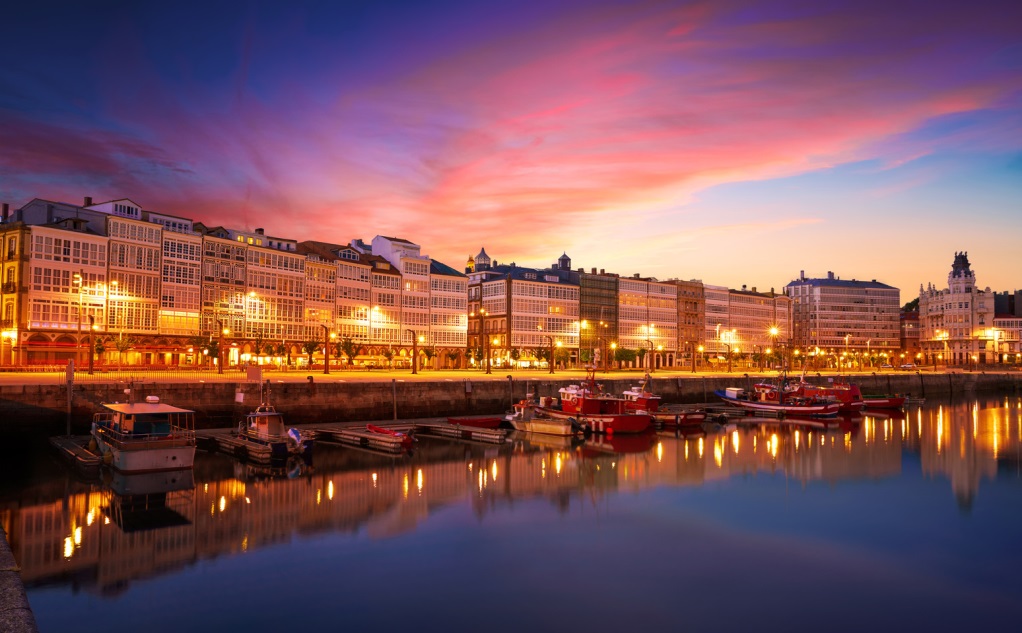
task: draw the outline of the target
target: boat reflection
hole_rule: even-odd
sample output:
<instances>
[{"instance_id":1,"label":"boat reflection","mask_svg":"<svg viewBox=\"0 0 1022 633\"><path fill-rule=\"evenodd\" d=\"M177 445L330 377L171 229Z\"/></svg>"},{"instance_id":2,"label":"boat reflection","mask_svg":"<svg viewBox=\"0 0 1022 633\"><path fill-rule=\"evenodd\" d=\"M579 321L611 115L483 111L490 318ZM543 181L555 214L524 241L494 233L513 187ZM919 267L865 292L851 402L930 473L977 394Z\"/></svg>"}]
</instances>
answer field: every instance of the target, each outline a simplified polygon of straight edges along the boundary
<instances>
[{"instance_id":1,"label":"boat reflection","mask_svg":"<svg viewBox=\"0 0 1022 633\"><path fill-rule=\"evenodd\" d=\"M414 456L400 461L342 447L317 447L316 470L304 466L301 474L237 471L235 463L220 455L199 455L192 482L192 471L136 476L116 475L99 485L66 480L33 491L31 497L9 499L0 506L0 518L28 586L71 581L99 594L119 591L130 581L226 554L236 554L305 534L321 532L362 532L371 538L384 538L415 529L436 508L467 502L481 519L495 507L510 507L524 499L548 500L559 509L607 497L615 491L636 491L656 486L700 486L711 481L780 474L803 485L901 477L906 453L918 454L924 476L949 480L957 504L968 510L983 480L997 477L999 462L1019 461L1022 426L1022 400L1014 398L986 404L927 405L900 416L868 413L856 419L801 424L796 421L763 420L756 424L715 425L631 436L580 438L514 433L500 446L425 437Z\"/></svg>"}]
</instances>

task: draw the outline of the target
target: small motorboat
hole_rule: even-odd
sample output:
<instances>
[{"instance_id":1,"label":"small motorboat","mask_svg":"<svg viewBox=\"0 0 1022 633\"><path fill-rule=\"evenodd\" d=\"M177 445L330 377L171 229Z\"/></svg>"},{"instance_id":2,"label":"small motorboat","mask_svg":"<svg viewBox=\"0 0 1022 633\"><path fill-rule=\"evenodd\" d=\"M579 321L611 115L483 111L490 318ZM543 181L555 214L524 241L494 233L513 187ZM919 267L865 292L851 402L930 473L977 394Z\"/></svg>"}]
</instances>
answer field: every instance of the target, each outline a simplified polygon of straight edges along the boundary
<instances>
[{"instance_id":1,"label":"small motorboat","mask_svg":"<svg viewBox=\"0 0 1022 633\"><path fill-rule=\"evenodd\" d=\"M221 451L234 455L239 458L262 463L274 461L284 461L293 456L309 456L314 441L295 428L289 428L285 425L282 414L276 411L272 405L264 403L246 415L236 432L226 435L217 436L215 440Z\"/></svg>"},{"instance_id":2,"label":"small motorboat","mask_svg":"<svg viewBox=\"0 0 1022 633\"><path fill-rule=\"evenodd\" d=\"M392 429L371 424L367 424L366 429L369 433L387 436L398 440L402 448L409 449L415 439L408 433Z\"/></svg>"}]
</instances>

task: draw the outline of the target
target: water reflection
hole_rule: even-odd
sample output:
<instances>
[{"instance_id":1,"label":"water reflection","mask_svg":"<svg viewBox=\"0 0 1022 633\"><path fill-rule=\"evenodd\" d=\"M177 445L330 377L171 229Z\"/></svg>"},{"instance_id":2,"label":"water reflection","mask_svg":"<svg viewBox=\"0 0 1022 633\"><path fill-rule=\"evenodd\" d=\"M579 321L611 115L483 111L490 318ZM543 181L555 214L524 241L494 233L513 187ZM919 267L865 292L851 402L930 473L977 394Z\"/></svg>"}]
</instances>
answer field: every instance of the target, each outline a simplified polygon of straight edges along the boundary
<instances>
[{"instance_id":1,"label":"water reflection","mask_svg":"<svg viewBox=\"0 0 1022 633\"><path fill-rule=\"evenodd\" d=\"M924 477L947 479L958 505L969 510L983 482L998 477L998 467L1017 478L1022 430L1022 400L1007 398L995 402L934 405L891 416L872 415L824 424L814 421L768 421L755 425L719 426L682 432L581 439L512 434L507 444L497 447L428 439L411 459L378 456L339 447L317 449L315 469L305 464L270 472L246 469L224 456L200 455L193 473L110 477L98 484L65 478L6 495L0 516L28 587L65 582L103 594L119 593L133 580L156 575L208 558L244 552L290 539L296 534L327 532L362 532L372 538L386 538L413 530L437 508L467 501L481 520L495 507L530 498L547 499L562 511L574 503L597 505L615 492L663 486L701 486L709 482L778 474L801 484L901 477L906 467L902 457L916 454Z\"/></svg>"}]
</instances>

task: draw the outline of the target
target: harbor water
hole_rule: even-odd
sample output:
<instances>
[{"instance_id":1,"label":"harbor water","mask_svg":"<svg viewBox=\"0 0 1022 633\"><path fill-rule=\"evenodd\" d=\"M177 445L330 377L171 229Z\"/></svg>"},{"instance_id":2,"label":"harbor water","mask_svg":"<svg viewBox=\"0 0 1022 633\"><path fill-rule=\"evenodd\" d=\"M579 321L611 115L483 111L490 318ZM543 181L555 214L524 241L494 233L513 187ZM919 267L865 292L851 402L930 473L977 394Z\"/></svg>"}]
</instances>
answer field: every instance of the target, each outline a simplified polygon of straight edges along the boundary
<instances>
[{"instance_id":1,"label":"harbor water","mask_svg":"<svg viewBox=\"0 0 1022 633\"><path fill-rule=\"evenodd\" d=\"M577 439L512 434L503 445L420 437L410 455L384 456L363 449L317 444L311 464L298 461L266 467L242 464L224 455L198 453L194 470L152 476L80 478L44 446L6 446L0 494L0 519L18 563L40 631L229 631L352 630L544 631L753 630L760 631L971 630L990 625L1017 627L1022 620L1022 398L1011 396L932 402L902 411L819 423L722 424L642 435Z\"/></svg>"}]
</instances>

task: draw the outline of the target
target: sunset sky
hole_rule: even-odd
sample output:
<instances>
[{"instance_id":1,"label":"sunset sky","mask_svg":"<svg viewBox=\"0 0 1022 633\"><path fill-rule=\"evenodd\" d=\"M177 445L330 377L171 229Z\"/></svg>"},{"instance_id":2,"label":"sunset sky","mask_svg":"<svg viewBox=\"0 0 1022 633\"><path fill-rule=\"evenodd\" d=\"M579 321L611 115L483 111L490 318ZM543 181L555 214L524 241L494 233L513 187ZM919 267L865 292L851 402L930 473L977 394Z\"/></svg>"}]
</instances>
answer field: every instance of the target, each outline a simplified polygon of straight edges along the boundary
<instances>
[{"instance_id":1,"label":"sunset sky","mask_svg":"<svg viewBox=\"0 0 1022 633\"><path fill-rule=\"evenodd\" d=\"M292 238L342 242L382 234L410 239L430 255L458 269L483 246L498 261L545 267L566 251L576 267L777 290L799 275L875 279L901 288L903 303L915 297L922 282L944 286L956 251L968 251L979 284L1000 291L1022 287L1022 1L753 2L437 1L378 2L163 3L109 2L38 3L4 9L0 55L0 200L18 207L35 197L71 202L129 197L147 209Z\"/></svg>"}]
</instances>

